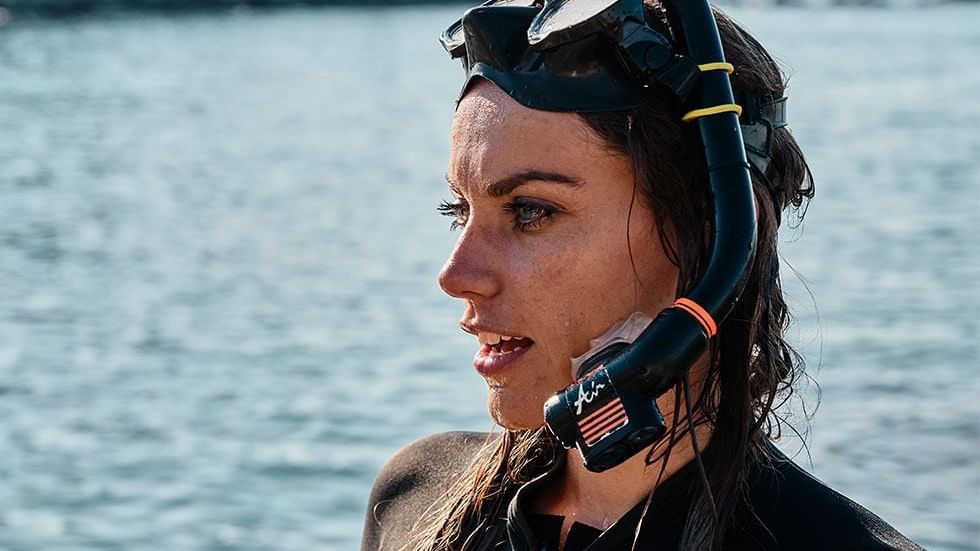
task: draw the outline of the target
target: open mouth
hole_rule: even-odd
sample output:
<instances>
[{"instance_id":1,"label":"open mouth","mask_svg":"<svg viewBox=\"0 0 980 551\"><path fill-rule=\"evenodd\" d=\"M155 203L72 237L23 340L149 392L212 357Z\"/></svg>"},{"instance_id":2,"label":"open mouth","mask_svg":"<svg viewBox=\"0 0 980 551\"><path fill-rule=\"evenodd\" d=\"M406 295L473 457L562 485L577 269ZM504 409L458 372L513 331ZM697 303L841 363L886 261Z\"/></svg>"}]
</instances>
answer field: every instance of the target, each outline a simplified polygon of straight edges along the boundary
<instances>
[{"instance_id":1,"label":"open mouth","mask_svg":"<svg viewBox=\"0 0 980 551\"><path fill-rule=\"evenodd\" d=\"M488 375L496 372L511 364L521 356L534 344L533 340L527 337L503 335L486 332L479 332L477 336L481 346L474 359L474 365L481 374Z\"/></svg>"},{"instance_id":2,"label":"open mouth","mask_svg":"<svg viewBox=\"0 0 980 551\"><path fill-rule=\"evenodd\" d=\"M534 344L532 339L525 337L519 337L480 332L478 335L479 342L488 355L498 355L518 351Z\"/></svg>"}]
</instances>

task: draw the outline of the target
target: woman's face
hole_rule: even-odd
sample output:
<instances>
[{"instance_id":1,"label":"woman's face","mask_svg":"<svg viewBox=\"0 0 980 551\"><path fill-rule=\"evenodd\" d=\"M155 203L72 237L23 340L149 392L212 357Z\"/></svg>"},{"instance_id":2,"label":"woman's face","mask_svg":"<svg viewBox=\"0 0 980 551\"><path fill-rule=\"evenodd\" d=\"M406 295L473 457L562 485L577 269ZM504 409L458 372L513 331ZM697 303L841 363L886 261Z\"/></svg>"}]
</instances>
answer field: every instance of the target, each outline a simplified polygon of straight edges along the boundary
<instances>
[{"instance_id":1,"label":"woman's face","mask_svg":"<svg viewBox=\"0 0 980 551\"><path fill-rule=\"evenodd\" d=\"M442 208L454 218L461 234L438 279L447 294L465 301L461 327L474 336L474 367L487 380L489 412L498 424L511 429L537 428L543 424L543 404L550 396L573 382L570 359L589 350L589 342L637 310L652 316L673 303L678 271L664 255L653 216L635 189L630 159L609 149L576 114L539 111L523 107L491 83L483 82L472 88L459 104L451 131L451 154L447 176L454 199Z\"/></svg>"}]
</instances>

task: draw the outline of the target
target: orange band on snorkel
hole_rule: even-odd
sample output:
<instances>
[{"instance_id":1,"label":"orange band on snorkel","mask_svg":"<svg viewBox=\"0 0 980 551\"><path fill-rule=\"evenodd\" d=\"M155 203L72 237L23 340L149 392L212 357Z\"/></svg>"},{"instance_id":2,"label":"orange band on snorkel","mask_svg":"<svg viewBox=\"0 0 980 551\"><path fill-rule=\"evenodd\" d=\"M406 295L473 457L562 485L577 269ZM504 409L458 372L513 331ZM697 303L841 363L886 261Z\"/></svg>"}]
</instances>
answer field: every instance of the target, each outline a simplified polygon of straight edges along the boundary
<instances>
[{"instance_id":1,"label":"orange band on snorkel","mask_svg":"<svg viewBox=\"0 0 980 551\"><path fill-rule=\"evenodd\" d=\"M678 298L675 302L673 306L684 311L693 317L703 328L706 334L709 339L713 337L717 334L717 326L713 318L707 310L689 298Z\"/></svg>"}]
</instances>

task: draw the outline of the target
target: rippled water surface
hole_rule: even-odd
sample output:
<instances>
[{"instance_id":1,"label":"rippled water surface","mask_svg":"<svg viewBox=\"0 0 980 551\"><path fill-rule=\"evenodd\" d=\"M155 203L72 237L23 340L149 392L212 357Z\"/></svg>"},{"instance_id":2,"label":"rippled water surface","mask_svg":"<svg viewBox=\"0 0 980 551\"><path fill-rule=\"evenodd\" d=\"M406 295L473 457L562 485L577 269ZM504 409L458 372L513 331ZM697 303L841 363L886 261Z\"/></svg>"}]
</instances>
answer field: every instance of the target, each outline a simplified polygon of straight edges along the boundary
<instances>
[{"instance_id":1,"label":"rippled water surface","mask_svg":"<svg viewBox=\"0 0 980 551\"><path fill-rule=\"evenodd\" d=\"M10 24L0 34L0 550L355 549L371 480L386 457L416 437L439 430L488 428L482 384L469 366L474 343L455 328L460 307L438 291L433 279L454 238L433 208L443 198L448 126L460 75L434 39L460 8L409 8L378 10L315 10ZM735 11L791 71L791 123L810 158L819 189L802 229L783 233L784 257L806 280L815 299L795 278L786 282L799 320L792 333L824 391L811 433L812 462L797 456L808 469L933 550L967 550L980 548L980 437L978 397L978 234L980 131L980 72L971 69L980 53L980 8L964 6L918 11Z\"/></svg>"}]
</instances>

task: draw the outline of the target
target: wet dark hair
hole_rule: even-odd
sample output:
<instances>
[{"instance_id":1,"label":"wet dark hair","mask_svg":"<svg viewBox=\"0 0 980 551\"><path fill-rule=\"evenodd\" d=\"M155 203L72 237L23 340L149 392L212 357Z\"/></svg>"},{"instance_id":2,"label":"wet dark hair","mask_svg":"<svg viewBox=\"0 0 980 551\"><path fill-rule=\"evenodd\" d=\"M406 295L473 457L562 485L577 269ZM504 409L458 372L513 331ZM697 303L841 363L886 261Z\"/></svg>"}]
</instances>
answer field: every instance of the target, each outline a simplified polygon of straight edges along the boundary
<instances>
[{"instance_id":1,"label":"wet dark hair","mask_svg":"<svg viewBox=\"0 0 980 551\"><path fill-rule=\"evenodd\" d=\"M776 410L787 401L804 372L803 360L783 338L791 319L781 287L776 235L785 209L792 209L801 221L814 190L810 169L788 127L774 130L771 162L765 174L753 169L752 181L758 208L758 243L745 289L733 312L726 318L712 347L706 372L694 396L686 378L675 386L676 397L690 396L690 400L676 400L669 437L648 452L647 463L665 462L675 442L693 435L693 426L707 422L712 429L710 453L718 461L704 461L694 446L702 481L691 501L681 547L685 549L720 549L729 524L749 508L742 507L749 465L770 461L768 440L780 437L783 422ZM682 296L694 286L710 255L711 199L705 160L697 126L680 121L679 108L665 95L632 110L579 115L610 150L632 158L639 198L655 215L664 249L679 271L677 296ZM539 474L560 449L555 440L542 429L507 432L488 441L450 492L418 521L412 541L403 548L415 551L462 550L479 541L489 523L502 515L515 488ZM777 63L753 37L718 9L714 10L727 61L734 64L733 87L751 93L764 101L783 97L786 83ZM660 5L647 1L647 20L669 26ZM684 401L686 412L678 411Z\"/></svg>"}]
</instances>

